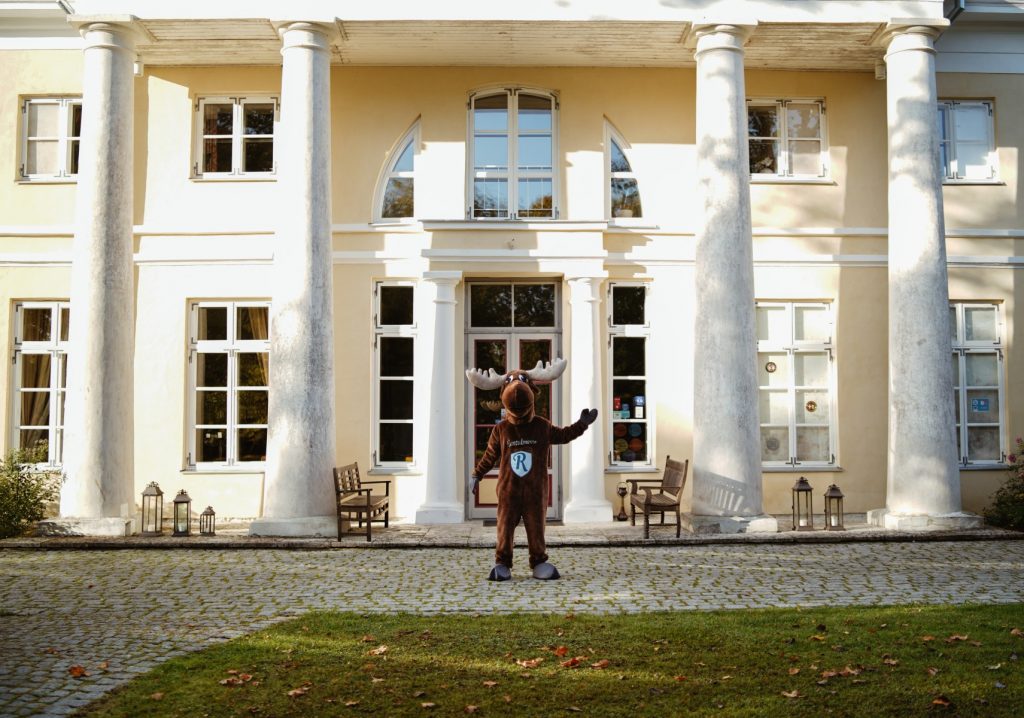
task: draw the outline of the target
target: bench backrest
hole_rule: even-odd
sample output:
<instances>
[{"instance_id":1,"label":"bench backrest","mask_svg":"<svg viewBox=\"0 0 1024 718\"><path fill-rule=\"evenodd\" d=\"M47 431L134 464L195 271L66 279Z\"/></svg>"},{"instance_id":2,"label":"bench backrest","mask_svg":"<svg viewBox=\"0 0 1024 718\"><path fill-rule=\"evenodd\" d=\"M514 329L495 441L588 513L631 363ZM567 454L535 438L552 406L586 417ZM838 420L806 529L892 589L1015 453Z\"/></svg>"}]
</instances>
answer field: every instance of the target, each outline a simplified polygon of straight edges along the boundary
<instances>
[{"instance_id":1,"label":"bench backrest","mask_svg":"<svg viewBox=\"0 0 1024 718\"><path fill-rule=\"evenodd\" d=\"M688 468L688 459L682 462L673 460L667 455L665 468L662 483L662 489L665 493L669 493L678 498L685 484Z\"/></svg>"},{"instance_id":2,"label":"bench backrest","mask_svg":"<svg viewBox=\"0 0 1024 718\"><path fill-rule=\"evenodd\" d=\"M334 476L336 495L340 496L349 493L358 491L361 487L360 475L357 462L348 465L334 468Z\"/></svg>"}]
</instances>

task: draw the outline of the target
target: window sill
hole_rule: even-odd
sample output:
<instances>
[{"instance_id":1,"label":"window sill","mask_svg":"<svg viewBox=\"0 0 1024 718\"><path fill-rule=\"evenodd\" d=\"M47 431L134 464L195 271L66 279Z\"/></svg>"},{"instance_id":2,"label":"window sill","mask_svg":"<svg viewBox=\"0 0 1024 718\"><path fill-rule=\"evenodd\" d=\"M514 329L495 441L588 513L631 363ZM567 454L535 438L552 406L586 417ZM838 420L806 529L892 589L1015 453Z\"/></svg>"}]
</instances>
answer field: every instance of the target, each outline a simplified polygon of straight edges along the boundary
<instances>
[{"instance_id":1,"label":"window sill","mask_svg":"<svg viewBox=\"0 0 1024 718\"><path fill-rule=\"evenodd\" d=\"M423 472L416 468L388 467L375 467L366 472L368 476L422 476Z\"/></svg>"},{"instance_id":2,"label":"window sill","mask_svg":"<svg viewBox=\"0 0 1024 718\"><path fill-rule=\"evenodd\" d=\"M610 466L605 469L605 474L621 474L644 473L649 473L653 474L658 473L662 470L657 467L651 466L638 466L634 467L624 466Z\"/></svg>"},{"instance_id":3,"label":"window sill","mask_svg":"<svg viewBox=\"0 0 1024 718\"><path fill-rule=\"evenodd\" d=\"M23 185L60 185L69 184L73 185L78 183L77 177L43 177L39 178L20 178L16 180L16 184Z\"/></svg>"},{"instance_id":4,"label":"window sill","mask_svg":"<svg viewBox=\"0 0 1024 718\"><path fill-rule=\"evenodd\" d=\"M827 177L794 177L772 176L750 176L750 184L771 184L794 185L814 185L837 186L837 182Z\"/></svg>"},{"instance_id":5,"label":"window sill","mask_svg":"<svg viewBox=\"0 0 1024 718\"><path fill-rule=\"evenodd\" d=\"M1006 186L1006 182L998 179L981 180L957 179L944 179L942 182L943 186Z\"/></svg>"},{"instance_id":6,"label":"window sill","mask_svg":"<svg viewBox=\"0 0 1024 718\"><path fill-rule=\"evenodd\" d=\"M1009 471L1012 467L1007 464L988 464L986 465L972 464L970 465L958 465L959 471L965 471L969 472L980 471Z\"/></svg>"},{"instance_id":7,"label":"window sill","mask_svg":"<svg viewBox=\"0 0 1024 718\"><path fill-rule=\"evenodd\" d=\"M266 465L261 463L253 466L252 468L245 468L237 466L213 467L197 467L193 466L182 469L179 473L183 475L220 474L226 475L229 474L261 474L266 472Z\"/></svg>"},{"instance_id":8,"label":"window sill","mask_svg":"<svg viewBox=\"0 0 1024 718\"><path fill-rule=\"evenodd\" d=\"M761 473L834 473L845 472L841 466L833 465L814 466L804 465L795 467L789 466L762 466Z\"/></svg>"},{"instance_id":9,"label":"window sill","mask_svg":"<svg viewBox=\"0 0 1024 718\"><path fill-rule=\"evenodd\" d=\"M250 176L246 175L231 175L220 177L190 176L190 181L198 183L246 182L273 182L278 180L277 175L265 175L267 176L254 175Z\"/></svg>"}]
</instances>

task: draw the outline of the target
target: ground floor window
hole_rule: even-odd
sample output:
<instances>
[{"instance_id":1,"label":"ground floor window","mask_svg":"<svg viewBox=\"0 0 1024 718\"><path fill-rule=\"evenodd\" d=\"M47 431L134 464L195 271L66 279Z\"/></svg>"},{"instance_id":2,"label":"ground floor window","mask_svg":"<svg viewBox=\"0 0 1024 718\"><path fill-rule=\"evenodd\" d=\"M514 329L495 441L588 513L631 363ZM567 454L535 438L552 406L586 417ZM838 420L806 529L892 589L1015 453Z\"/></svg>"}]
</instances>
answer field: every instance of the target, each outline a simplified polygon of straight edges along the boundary
<instances>
[{"instance_id":1,"label":"ground floor window","mask_svg":"<svg viewBox=\"0 0 1024 718\"><path fill-rule=\"evenodd\" d=\"M414 425L414 359L415 353L414 286L410 283L390 283L378 283L375 287L374 385L375 389L374 414L373 465L383 467L405 467L414 461L413 443Z\"/></svg>"},{"instance_id":2,"label":"ground floor window","mask_svg":"<svg viewBox=\"0 0 1024 718\"><path fill-rule=\"evenodd\" d=\"M610 432L610 466L623 467L650 465L652 453L650 444L653 438L648 381L647 355L649 336L649 324L646 317L647 288L643 285L623 283L612 283L609 288L609 372L610 390L608 394L610 405L606 407Z\"/></svg>"},{"instance_id":3,"label":"ground floor window","mask_svg":"<svg viewBox=\"0 0 1024 718\"><path fill-rule=\"evenodd\" d=\"M67 354L70 308L69 302L48 301L44 302L24 302L15 304L14 370L12 422L13 434L11 445L21 449L38 451L40 461L56 465L62 462L64 414L66 388Z\"/></svg>"},{"instance_id":4,"label":"ground floor window","mask_svg":"<svg viewBox=\"0 0 1024 718\"><path fill-rule=\"evenodd\" d=\"M780 302L760 301L756 307L758 350L757 358L758 370L761 455L764 466L829 466L836 464L835 353L832 337L833 324L831 304L822 302Z\"/></svg>"},{"instance_id":5,"label":"ground floor window","mask_svg":"<svg viewBox=\"0 0 1024 718\"><path fill-rule=\"evenodd\" d=\"M188 465L200 468L258 464L265 461L269 421L268 410L270 347L269 338L269 303L245 301L193 302L191 312L189 366L190 370L190 420Z\"/></svg>"},{"instance_id":6,"label":"ground floor window","mask_svg":"<svg viewBox=\"0 0 1024 718\"><path fill-rule=\"evenodd\" d=\"M952 356L958 454L962 465L1000 464L1005 460L1006 448L1005 428L1003 422L1003 359L1002 334L998 305L991 303L963 303L950 304L950 325L953 347Z\"/></svg>"}]
</instances>

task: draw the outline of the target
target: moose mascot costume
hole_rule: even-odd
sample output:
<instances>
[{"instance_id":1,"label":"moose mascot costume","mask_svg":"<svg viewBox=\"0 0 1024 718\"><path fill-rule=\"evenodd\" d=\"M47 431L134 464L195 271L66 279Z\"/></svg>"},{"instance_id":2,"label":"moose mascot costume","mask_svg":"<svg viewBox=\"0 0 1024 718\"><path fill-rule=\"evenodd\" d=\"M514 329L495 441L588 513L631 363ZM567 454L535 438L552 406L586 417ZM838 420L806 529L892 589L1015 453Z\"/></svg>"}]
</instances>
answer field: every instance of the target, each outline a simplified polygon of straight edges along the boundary
<instances>
[{"instance_id":1,"label":"moose mascot costume","mask_svg":"<svg viewBox=\"0 0 1024 718\"><path fill-rule=\"evenodd\" d=\"M558 427L534 413L535 397L539 392L536 384L554 382L566 369L566 361L560 358L550 363L539 362L533 370L513 370L502 376L490 369L486 372L476 369L466 371L470 383L482 390L500 389L501 402L506 416L493 427L485 452L476 465L472 474L474 495L478 494L480 479L497 464L499 470L497 488L497 532L496 563L487 579L497 581L511 579L514 531L520 520L524 523L528 542L530 563L534 578L545 580L558 579L560 575L555 567L547 561L544 534L548 494L547 472L549 447L554 444L565 444L581 436L599 415L596 409L582 411L579 420L567 427Z\"/></svg>"}]
</instances>

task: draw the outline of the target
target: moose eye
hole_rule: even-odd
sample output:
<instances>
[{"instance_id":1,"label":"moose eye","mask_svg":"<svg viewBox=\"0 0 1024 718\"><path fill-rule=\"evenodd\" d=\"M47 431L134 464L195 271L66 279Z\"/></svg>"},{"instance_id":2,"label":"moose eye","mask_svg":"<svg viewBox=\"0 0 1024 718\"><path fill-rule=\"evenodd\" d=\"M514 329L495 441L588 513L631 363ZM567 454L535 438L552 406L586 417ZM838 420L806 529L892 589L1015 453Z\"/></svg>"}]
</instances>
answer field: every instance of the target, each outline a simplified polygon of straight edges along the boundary
<instances>
[{"instance_id":1,"label":"moose eye","mask_svg":"<svg viewBox=\"0 0 1024 718\"><path fill-rule=\"evenodd\" d=\"M522 374L519 374L517 378L520 381L526 382L526 376Z\"/></svg>"},{"instance_id":2,"label":"moose eye","mask_svg":"<svg viewBox=\"0 0 1024 718\"><path fill-rule=\"evenodd\" d=\"M506 377L505 382L506 384L511 383L514 379L514 377L510 375L511 376Z\"/></svg>"}]
</instances>

